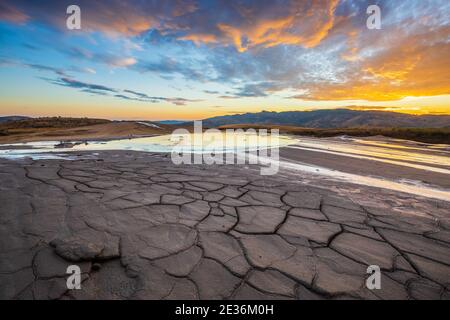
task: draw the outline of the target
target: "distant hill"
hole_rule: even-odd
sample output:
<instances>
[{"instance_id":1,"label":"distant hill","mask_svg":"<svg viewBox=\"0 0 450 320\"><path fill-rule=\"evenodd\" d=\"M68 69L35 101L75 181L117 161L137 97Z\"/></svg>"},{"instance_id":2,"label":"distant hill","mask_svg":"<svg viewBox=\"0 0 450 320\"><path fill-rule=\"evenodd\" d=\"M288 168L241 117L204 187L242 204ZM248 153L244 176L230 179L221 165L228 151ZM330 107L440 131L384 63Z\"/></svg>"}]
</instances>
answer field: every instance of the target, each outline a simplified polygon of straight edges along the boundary
<instances>
[{"instance_id":1,"label":"distant hill","mask_svg":"<svg viewBox=\"0 0 450 320\"><path fill-rule=\"evenodd\" d=\"M70 128L86 126L98 124L110 123L110 120L101 119L85 118L56 117L43 117L39 118L19 117L2 117L10 120L0 122L0 129L16 129L23 128L21 129L38 128Z\"/></svg>"},{"instance_id":2,"label":"distant hill","mask_svg":"<svg viewBox=\"0 0 450 320\"><path fill-rule=\"evenodd\" d=\"M30 117L22 116L3 116L5 117L0 117L0 123L6 123L4 122L14 121L30 119Z\"/></svg>"},{"instance_id":3,"label":"distant hill","mask_svg":"<svg viewBox=\"0 0 450 320\"><path fill-rule=\"evenodd\" d=\"M164 120L162 121L153 121L156 123L170 125L177 125L191 122L189 121L172 120Z\"/></svg>"},{"instance_id":4,"label":"distant hill","mask_svg":"<svg viewBox=\"0 0 450 320\"><path fill-rule=\"evenodd\" d=\"M152 136L156 134L168 134L172 132L172 126L162 125L151 125L151 122L140 123L135 121L112 121L100 119L52 117L54 118L38 118L7 122L0 124L0 144L36 141L82 141L112 139L121 139L133 137L143 137Z\"/></svg>"},{"instance_id":5,"label":"distant hill","mask_svg":"<svg viewBox=\"0 0 450 320\"><path fill-rule=\"evenodd\" d=\"M216 127L224 125L241 124L258 124L285 125L312 128L345 128L368 127L386 127L409 128L450 128L450 115L411 115L393 112L375 111L362 111L343 109L334 109L330 110L301 111L281 112L269 112L265 111L257 113L249 113L216 117L203 120L203 126Z\"/></svg>"}]
</instances>

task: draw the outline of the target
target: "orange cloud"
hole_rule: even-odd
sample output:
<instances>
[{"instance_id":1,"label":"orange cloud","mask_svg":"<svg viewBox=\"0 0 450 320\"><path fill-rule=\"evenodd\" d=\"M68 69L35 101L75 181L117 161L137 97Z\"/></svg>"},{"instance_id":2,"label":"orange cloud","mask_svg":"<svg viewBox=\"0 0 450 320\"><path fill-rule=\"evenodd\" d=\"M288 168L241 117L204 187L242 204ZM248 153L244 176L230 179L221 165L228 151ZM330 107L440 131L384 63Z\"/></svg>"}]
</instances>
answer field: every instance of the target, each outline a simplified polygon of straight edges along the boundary
<instances>
[{"instance_id":1,"label":"orange cloud","mask_svg":"<svg viewBox=\"0 0 450 320\"><path fill-rule=\"evenodd\" d=\"M191 34L181 37L177 38L180 40L186 40L191 41L198 45L202 43L206 43L206 44L210 43L214 43L218 42L218 41L215 35L211 34Z\"/></svg>"},{"instance_id":2,"label":"orange cloud","mask_svg":"<svg viewBox=\"0 0 450 320\"><path fill-rule=\"evenodd\" d=\"M135 36L151 29L157 29L163 34L175 34L182 40L190 40L197 44L204 43L208 44L217 43L235 46L238 51L242 52L257 46L270 47L282 44L302 45L308 48L315 47L328 36L335 24L335 11L340 0L294 1L290 1L283 4L279 3L267 4L260 6L256 3L246 6L242 4L229 2L216 2L214 9L231 13L227 20L216 20L214 16L201 17L200 14L211 15L211 6L203 6L193 0L173 0L166 3L138 1L135 3L121 0L99 1L80 0L78 4L83 8L82 31L95 32L101 32L110 36ZM0 4L0 20L7 20L15 22L25 22L29 17L22 12L30 12L33 19L46 21L65 30L65 16L55 12L64 12L64 3L59 3L49 6L42 6L36 3L29 4L24 0L15 0L14 4ZM182 32L181 37L178 32Z\"/></svg>"},{"instance_id":3,"label":"orange cloud","mask_svg":"<svg viewBox=\"0 0 450 320\"><path fill-rule=\"evenodd\" d=\"M450 35L450 26L445 26L422 34L415 34L405 35L398 32L393 34L392 38L395 43L386 45L384 50L355 64L347 72L347 81L339 84L331 83L315 84L308 87L308 94L297 97L302 99L321 100L358 100L383 101L398 100L410 96L430 96L450 94L450 59L450 43L446 41Z\"/></svg>"},{"instance_id":4,"label":"orange cloud","mask_svg":"<svg viewBox=\"0 0 450 320\"><path fill-rule=\"evenodd\" d=\"M221 42L225 44L233 44L238 52L243 52L253 47L262 46L266 48L283 44L298 45L302 45L307 48L311 48L316 46L327 37L335 22L334 12L339 2L338 0L332 0L325 3L327 4L315 2L305 11L297 5L292 6L288 15L276 18L262 18L252 17L250 12L246 12L246 23L236 26L224 23L218 23L217 27L220 32ZM210 43L213 35L194 35L194 42L199 42ZM189 35L183 38L188 39ZM213 40L218 40L215 36Z\"/></svg>"},{"instance_id":5,"label":"orange cloud","mask_svg":"<svg viewBox=\"0 0 450 320\"><path fill-rule=\"evenodd\" d=\"M349 48L347 52L341 55L341 59L348 61L356 61L361 59L358 54L359 50L357 43L358 35L359 35L358 31L354 30L350 30L347 34L347 41Z\"/></svg>"},{"instance_id":6,"label":"orange cloud","mask_svg":"<svg viewBox=\"0 0 450 320\"><path fill-rule=\"evenodd\" d=\"M118 10L116 11L103 10L101 15L96 12L92 11L86 13L87 19L83 20L83 30L92 31L99 31L111 36L123 35L128 36L134 36L159 25L157 20L149 16L144 16L137 12L123 11Z\"/></svg>"},{"instance_id":7,"label":"orange cloud","mask_svg":"<svg viewBox=\"0 0 450 320\"><path fill-rule=\"evenodd\" d=\"M11 6L6 3L0 3L0 20L3 20L8 21L13 23L22 24L26 22L29 18L27 15L12 6Z\"/></svg>"},{"instance_id":8,"label":"orange cloud","mask_svg":"<svg viewBox=\"0 0 450 320\"><path fill-rule=\"evenodd\" d=\"M137 63L137 60L134 58L121 58L114 61L113 60L113 65L119 67L127 67L133 65Z\"/></svg>"},{"instance_id":9,"label":"orange cloud","mask_svg":"<svg viewBox=\"0 0 450 320\"><path fill-rule=\"evenodd\" d=\"M309 48L317 46L322 40L326 38L330 31L333 27L335 22L335 18L334 13L337 6L340 0L333 0L330 1L326 10L327 10L325 17L325 21L320 21L316 26L316 30L312 33L310 37L306 38L303 43L305 47ZM314 13L320 9L313 6L314 7L310 8L309 15L315 19L317 18ZM315 1L315 5L319 5L319 3Z\"/></svg>"}]
</instances>

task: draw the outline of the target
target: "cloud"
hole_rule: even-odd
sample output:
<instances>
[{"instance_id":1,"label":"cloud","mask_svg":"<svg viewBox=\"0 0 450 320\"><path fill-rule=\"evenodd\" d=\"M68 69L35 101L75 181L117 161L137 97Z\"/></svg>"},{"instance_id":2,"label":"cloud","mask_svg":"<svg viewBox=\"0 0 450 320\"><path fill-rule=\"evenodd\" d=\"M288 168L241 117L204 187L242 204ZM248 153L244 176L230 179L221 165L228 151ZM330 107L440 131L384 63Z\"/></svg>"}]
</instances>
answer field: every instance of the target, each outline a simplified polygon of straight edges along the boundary
<instances>
[{"instance_id":1,"label":"cloud","mask_svg":"<svg viewBox=\"0 0 450 320\"><path fill-rule=\"evenodd\" d=\"M64 77L60 78L52 81L52 83L62 86L74 88L79 89L85 89L90 91L91 92L108 92L115 93L118 91L117 90L102 85L92 84L75 80L70 78Z\"/></svg>"},{"instance_id":2,"label":"cloud","mask_svg":"<svg viewBox=\"0 0 450 320\"><path fill-rule=\"evenodd\" d=\"M82 30L74 36L94 41L100 39L101 43L73 46L71 34L53 46L67 56L115 68L126 68L129 72L151 73L167 80L178 80L195 81L200 93L214 94L223 99L239 99L245 97L266 97L287 92L292 99L318 100L352 100L391 101L410 96L425 96L449 94L450 62L449 21L450 7L447 0L411 0L405 3L383 0L374 1L382 8L382 30L370 30L366 28L366 10L371 1L349 0L310 0L183 1L179 0L155 1L95 1L79 0L82 11ZM65 24L65 9L70 2L65 0L51 3L26 0L3 0L0 6L0 20L14 23L43 25L62 32L63 37L67 35ZM155 97L117 90L115 98L142 101L165 101L179 105L196 101L177 98ZM72 70L69 66L63 70L47 66L43 63L28 67L38 70L53 72L62 78ZM203 90L202 84L216 83L227 88L223 91Z\"/></svg>"},{"instance_id":3,"label":"cloud","mask_svg":"<svg viewBox=\"0 0 450 320\"><path fill-rule=\"evenodd\" d=\"M374 110L383 111L397 109L402 109L402 107L383 106L363 106L351 105L353 106L340 107L342 108L352 110L359 110L363 111Z\"/></svg>"},{"instance_id":4,"label":"cloud","mask_svg":"<svg viewBox=\"0 0 450 320\"><path fill-rule=\"evenodd\" d=\"M232 92L227 92L232 95L229 95L221 96L222 98L229 99L247 97L264 97L268 95L267 91L272 89L275 85L271 82L260 82L258 83L250 83L243 85L245 86L238 87Z\"/></svg>"},{"instance_id":5,"label":"cloud","mask_svg":"<svg viewBox=\"0 0 450 320\"><path fill-rule=\"evenodd\" d=\"M217 37L213 34L187 34L189 35L185 35L178 38L180 40L191 41L195 43L196 45L213 43L217 43L218 41Z\"/></svg>"},{"instance_id":6,"label":"cloud","mask_svg":"<svg viewBox=\"0 0 450 320\"><path fill-rule=\"evenodd\" d=\"M286 12L280 12L278 3L272 3L277 7L272 11L270 7L265 6L264 10L267 12L274 12L277 14L273 17L263 14L254 14L251 9L255 8L244 7L243 10L247 9L240 19L231 24L223 23L218 23L217 27L219 31L223 42L232 43L239 52L243 52L251 48L260 46L265 47L270 47L283 44L288 45L301 45L308 48L317 46L328 34L333 27L335 22L335 18L334 13L338 4L338 0L312 2L310 6L303 2L293 1L285 4Z\"/></svg>"},{"instance_id":7,"label":"cloud","mask_svg":"<svg viewBox=\"0 0 450 320\"><path fill-rule=\"evenodd\" d=\"M0 66L11 66L31 68L32 69L45 72L50 72L62 77L69 77L68 73L75 72L79 73L92 74L96 74L96 70L87 67L75 66L71 66L65 69L36 63L27 63L12 59L8 59L0 58Z\"/></svg>"},{"instance_id":8,"label":"cloud","mask_svg":"<svg viewBox=\"0 0 450 320\"><path fill-rule=\"evenodd\" d=\"M62 48L61 51L71 57L77 59L104 64L110 67L123 68L130 67L138 63L137 59L133 57L129 56L122 56L110 53L96 53L81 47L70 47L68 48Z\"/></svg>"},{"instance_id":9,"label":"cloud","mask_svg":"<svg viewBox=\"0 0 450 320\"><path fill-rule=\"evenodd\" d=\"M11 4L9 4L6 2L1 2L0 5L0 21L2 20L14 23L20 24L24 24L29 18L29 17Z\"/></svg>"},{"instance_id":10,"label":"cloud","mask_svg":"<svg viewBox=\"0 0 450 320\"><path fill-rule=\"evenodd\" d=\"M447 83L450 78L450 44L447 40L450 34L450 26L442 26L431 29L426 29L411 34L411 31L398 30L383 38L384 46L378 47L376 52L370 56L363 58L357 63L348 68L345 75L345 80L340 83L323 82L305 86L308 92L299 98L317 100L358 100L383 101L398 100L410 96L428 96L450 94L450 88Z\"/></svg>"},{"instance_id":11,"label":"cloud","mask_svg":"<svg viewBox=\"0 0 450 320\"><path fill-rule=\"evenodd\" d=\"M0 59L0 66L11 67L11 66L16 67L24 67L40 71L50 72L54 73L59 76L67 76L67 74L65 70L61 68L54 67L40 64L32 63L26 63L15 59L1 58Z\"/></svg>"},{"instance_id":12,"label":"cloud","mask_svg":"<svg viewBox=\"0 0 450 320\"><path fill-rule=\"evenodd\" d=\"M335 11L339 2L338 0L305 1L291 0L270 1L266 0L239 2L231 1L209 1L169 0L162 3L158 1L122 1L118 0L98 1L78 0L77 5L81 8L82 18L82 32L100 32L113 37L119 36L132 37L154 30L166 36L170 35L182 41L189 41L198 44L234 46L237 51L242 52L255 47L269 47L281 44L301 45L307 47L314 47L327 37L335 22ZM38 1L20 0L5 0L3 6L7 9L0 19L21 23L31 20L46 23L57 29L65 29L65 10L70 3L64 0L56 3L43 3Z\"/></svg>"},{"instance_id":13,"label":"cloud","mask_svg":"<svg viewBox=\"0 0 450 320\"><path fill-rule=\"evenodd\" d=\"M24 64L24 66L29 67L36 70L41 71L47 71L52 72L58 75L62 76L66 76L66 72L63 69L59 68L52 67L39 64Z\"/></svg>"},{"instance_id":14,"label":"cloud","mask_svg":"<svg viewBox=\"0 0 450 320\"><path fill-rule=\"evenodd\" d=\"M113 67L128 67L133 65L137 63L137 59L130 57L126 58L110 56L98 56L96 59L103 61L106 64Z\"/></svg>"},{"instance_id":15,"label":"cloud","mask_svg":"<svg viewBox=\"0 0 450 320\"><path fill-rule=\"evenodd\" d=\"M186 79L190 80L199 81L203 81L208 79L208 75L203 65L203 70L199 67L200 63L198 61L194 61L194 59L179 59L182 61L179 61L173 58L165 56L161 56L158 60L152 61L140 61L132 68L135 70L142 73L146 73L148 72L157 74L162 77L166 79L171 79L175 76L180 75Z\"/></svg>"},{"instance_id":16,"label":"cloud","mask_svg":"<svg viewBox=\"0 0 450 320\"><path fill-rule=\"evenodd\" d=\"M170 98L155 96L150 96L144 93L138 92L131 90L125 90L122 92L132 94L134 97L125 96L121 95L116 95L116 97L119 97L130 100L135 100L145 102L145 101L150 102L155 102L153 103L165 101L177 105L186 105L187 103L194 102L199 102L203 100L195 99L190 99L175 97L177 98Z\"/></svg>"},{"instance_id":17,"label":"cloud","mask_svg":"<svg viewBox=\"0 0 450 320\"><path fill-rule=\"evenodd\" d=\"M203 100L199 99L195 99L177 98L165 98L165 101L167 101L176 105L182 106L180 105L185 105L189 102L200 102Z\"/></svg>"},{"instance_id":18,"label":"cloud","mask_svg":"<svg viewBox=\"0 0 450 320\"><path fill-rule=\"evenodd\" d=\"M234 95L222 95L217 98L226 99L238 99L241 97Z\"/></svg>"},{"instance_id":19,"label":"cloud","mask_svg":"<svg viewBox=\"0 0 450 320\"><path fill-rule=\"evenodd\" d=\"M219 94L219 91L211 90L203 90L204 93L211 94Z\"/></svg>"},{"instance_id":20,"label":"cloud","mask_svg":"<svg viewBox=\"0 0 450 320\"><path fill-rule=\"evenodd\" d=\"M178 17L195 10L194 2L188 0L184 1L176 0L163 3L159 1L125 1L117 0L101 1L79 0L75 3L81 8L82 20L82 31L91 32L101 32L111 37L124 36L135 36L140 34L153 28L162 28L165 20L169 20ZM17 23L22 23L26 21L34 21L43 22L57 29L66 29L66 8L74 2L72 1L64 0L53 2L48 2L28 0L3 0L0 9L0 19Z\"/></svg>"},{"instance_id":21,"label":"cloud","mask_svg":"<svg viewBox=\"0 0 450 320\"><path fill-rule=\"evenodd\" d=\"M70 68L72 69L70 70L83 73L91 74L95 74L97 73L95 69L90 68L86 67L76 67L74 66Z\"/></svg>"},{"instance_id":22,"label":"cloud","mask_svg":"<svg viewBox=\"0 0 450 320\"><path fill-rule=\"evenodd\" d=\"M124 90L125 93L129 93L134 95L142 99L152 99L152 97L151 97L146 94L130 90ZM158 99L157 97L156 99Z\"/></svg>"},{"instance_id":23,"label":"cloud","mask_svg":"<svg viewBox=\"0 0 450 320\"><path fill-rule=\"evenodd\" d=\"M18 64L15 60L9 58L1 57L0 58L0 66L3 67L7 67L14 66Z\"/></svg>"},{"instance_id":24,"label":"cloud","mask_svg":"<svg viewBox=\"0 0 450 320\"><path fill-rule=\"evenodd\" d=\"M189 99L177 97L170 97L150 96L144 93L139 92L127 89L121 90L101 85L83 82L71 78L65 77L55 79L41 78L44 80L53 84L57 85L71 88L78 89L83 92L99 95L105 96L109 96L121 99L128 100L143 102L155 103L166 102L181 106L182 105L186 105L188 103L199 102L203 100L195 99Z\"/></svg>"}]
</instances>

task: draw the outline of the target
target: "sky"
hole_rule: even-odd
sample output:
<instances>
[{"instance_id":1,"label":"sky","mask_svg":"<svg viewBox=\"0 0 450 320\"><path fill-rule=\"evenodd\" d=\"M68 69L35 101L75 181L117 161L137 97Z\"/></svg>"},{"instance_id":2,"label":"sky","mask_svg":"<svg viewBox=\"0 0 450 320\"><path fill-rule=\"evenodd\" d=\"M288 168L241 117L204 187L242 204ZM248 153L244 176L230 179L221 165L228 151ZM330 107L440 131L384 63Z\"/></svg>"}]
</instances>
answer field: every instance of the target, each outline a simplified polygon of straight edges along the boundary
<instances>
[{"instance_id":1,"label":"sky","mask_svg":"<svg viewBox=\"0 0 450 320\"><path fill-rule=\"evenodd\" d=\"M225 0L181 0L121 1L70 0L66 1L0 0L0 115L61 116L154 120L175 119L191 120L245 112L306 110L341 108L394 111L415 114L450 114L450 1L446 0ZM74 4L81 9L81 30L67 29L67 7ZM377 5L381 10L381 29L368 29L366 22L368 5Z\"/></svg>"}]
</instances>

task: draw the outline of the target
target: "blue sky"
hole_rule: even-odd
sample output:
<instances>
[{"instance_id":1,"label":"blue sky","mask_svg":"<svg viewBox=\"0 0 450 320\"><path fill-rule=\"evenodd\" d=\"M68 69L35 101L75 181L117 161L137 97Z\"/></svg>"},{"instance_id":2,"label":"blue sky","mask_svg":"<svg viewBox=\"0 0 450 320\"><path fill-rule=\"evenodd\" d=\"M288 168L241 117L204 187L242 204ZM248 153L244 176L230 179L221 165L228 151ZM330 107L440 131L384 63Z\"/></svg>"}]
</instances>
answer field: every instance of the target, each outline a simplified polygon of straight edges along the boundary
<instances>
[{"instance_id":1,"label":"blue sky","mask_svg":"<svg viewBox=\"0 0 450 320\"><path fill-rule=\"evenodd\" d=\"M450 43L450 2L446 0L378 1L337 0L321 1L114 1L41 1L3 0L0 4L0 115L19 114L37 116L83 116L122 119L199 119L217 115L268 110L274 111L345 107L388 110L411 113L450 113ZM377 3L382 13L382 30L370 30L366 28L367 6ZM76 3L81 9L81 30L68 30L66 26L66 7Z\"/></svg>"}]
</instances>

